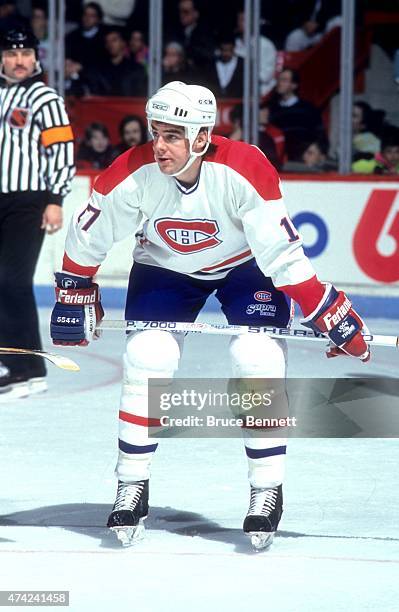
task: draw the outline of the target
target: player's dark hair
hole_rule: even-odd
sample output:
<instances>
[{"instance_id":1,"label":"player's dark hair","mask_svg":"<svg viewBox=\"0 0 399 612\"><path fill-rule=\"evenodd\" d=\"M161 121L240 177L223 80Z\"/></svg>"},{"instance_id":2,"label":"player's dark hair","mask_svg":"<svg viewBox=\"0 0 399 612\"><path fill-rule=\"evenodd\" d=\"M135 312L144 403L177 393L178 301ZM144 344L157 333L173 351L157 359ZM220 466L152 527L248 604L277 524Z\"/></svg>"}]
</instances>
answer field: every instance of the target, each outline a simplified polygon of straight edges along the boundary
<instances>
[{"instance_id":1,"label":"player's dark hair","mask_svg":"<svg viewBox=\"0 0 399 612\"><path fill-rule=\"evenodd\" d=\"M205 157L213 155L216 153L217 149L218 148L216 144L212 143L210 143L208 148L205 154L204 153L204 158L207 158Z\"/></svg>"}]
</instances>

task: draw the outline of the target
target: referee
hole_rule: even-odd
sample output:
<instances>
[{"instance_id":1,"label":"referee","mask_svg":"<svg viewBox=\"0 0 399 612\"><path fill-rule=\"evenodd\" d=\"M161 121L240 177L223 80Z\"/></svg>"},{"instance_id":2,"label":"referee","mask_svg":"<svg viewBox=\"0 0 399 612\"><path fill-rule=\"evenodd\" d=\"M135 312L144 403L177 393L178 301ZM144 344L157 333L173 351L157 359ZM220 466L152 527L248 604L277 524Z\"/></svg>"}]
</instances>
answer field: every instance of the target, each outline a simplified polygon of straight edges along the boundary
<instances>
[{"instance_id":1,"label":"referee","mask_svg":"<svg viewBox=\"0 0 399 612\"><path fill-rule=\"evenodd\" d=\"M41 349L37 310L33 292L33 277L45 232L52 234L62 227L62 200L70 190L71 180L75 172L73 157L73 135L65 109L63 99L52 89L46 86L40 78L42 71L37 57L38 41L31 31L20 29L8 31L0 41L0 77L2 85L0 89L0 346ZM17 397L22 397L47 390L45 366L42 357L18 356L3 356L0 368L0 402Z\"/></svg>"}]
</instances>

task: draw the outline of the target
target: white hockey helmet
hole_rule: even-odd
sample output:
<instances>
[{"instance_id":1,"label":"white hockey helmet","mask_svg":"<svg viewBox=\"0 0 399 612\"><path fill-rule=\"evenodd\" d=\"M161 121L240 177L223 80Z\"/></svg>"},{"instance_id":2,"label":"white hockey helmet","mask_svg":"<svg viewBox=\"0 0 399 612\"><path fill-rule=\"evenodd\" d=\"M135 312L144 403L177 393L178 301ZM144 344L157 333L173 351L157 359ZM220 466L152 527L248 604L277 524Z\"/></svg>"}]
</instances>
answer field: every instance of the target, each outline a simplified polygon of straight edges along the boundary
<instances>
[{"instance_id":1,"label":"white hockey helmet","mask_svg":"<svg viewBox=\"0 0 399 612\"><path fill-rule=\"evenodd\" d=\"M146 111L149 132L152 136L152 120L180 126L185 128L185 134L190 146L190 156L187 162L180 171L172 176L177 176L189 168L196 158L205 154L211 142L211 133L216 121L217 106L215 96L208 88L198 85L188 85L180 81L173 81L160 88L147 102ZM195 140L201 128L207 128L207 144L200 153L193 152L192 148Z\"/></svg>"}]
</instances>

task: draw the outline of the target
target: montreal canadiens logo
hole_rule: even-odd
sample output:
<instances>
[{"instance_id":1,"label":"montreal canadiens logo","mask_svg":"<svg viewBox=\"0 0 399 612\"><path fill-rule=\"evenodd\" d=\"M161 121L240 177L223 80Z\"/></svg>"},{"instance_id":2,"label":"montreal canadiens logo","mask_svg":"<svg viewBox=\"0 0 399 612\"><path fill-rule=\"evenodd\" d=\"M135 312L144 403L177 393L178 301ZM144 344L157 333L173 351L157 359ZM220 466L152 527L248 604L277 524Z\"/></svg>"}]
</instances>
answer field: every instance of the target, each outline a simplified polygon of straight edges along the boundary
<instances>
[{"instance_id":1,"label":"montreal canadiens logo","mask_svg":"<svg viewBox=\"0 0 399 612\"><path fill-rule=\"evenodd\" d=\"M214 220L203 220L195 219L189 220L169 218L163 218L155 221L154 225L157 232L161 238L170 248L179 253L184 254L189 254L198 252L215 247L223 242L216 237L219 231L218 223Z\"/></svg>"},{"instance_id":2,"label":"montreal canadiens logo","mask_svg":"<svg viewBox=\"0 0 399 612\"><path fill-rule=\"evenodd\" d=\"M272 300L272 295L270 292L266 291L256 291L254 295L254 299L259 302L268 302Z\"/></svg>"}]
</instances>

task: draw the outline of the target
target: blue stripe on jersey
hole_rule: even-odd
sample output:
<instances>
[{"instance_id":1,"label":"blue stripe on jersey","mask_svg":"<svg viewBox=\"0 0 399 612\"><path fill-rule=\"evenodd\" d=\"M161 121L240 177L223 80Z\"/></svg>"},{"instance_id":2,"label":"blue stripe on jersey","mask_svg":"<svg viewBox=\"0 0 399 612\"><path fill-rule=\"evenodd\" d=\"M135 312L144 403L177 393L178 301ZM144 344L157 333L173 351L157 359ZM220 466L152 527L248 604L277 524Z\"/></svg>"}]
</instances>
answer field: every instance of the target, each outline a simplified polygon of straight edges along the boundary
<instances>
[{"instance_id":1,"label":"blue stripe on jersey","mask_svg":"<svg viewBox=\"0 0 399 612\"><path fill-rule=\"evenodd\" d=\"M136 445L132 445L123 441L123 440L119 439L119 449L124 452L128 454L142 454L154 452L157 448L158 444L157 443L149 445L141 446Z\"/></svg>"},{"instance_id":2,"label":"blue stripe on jersey","mask_svg":"<svg viewBox=\"0 0 399 612\"><path fill-rule=\"evenodd\" d=\"M245 447L246 453L248 457L252 459L256 459L279 455L286 454L286 445L269 448L259 449L252 449L246 446Z\"/></svg>"}]
</instances>

